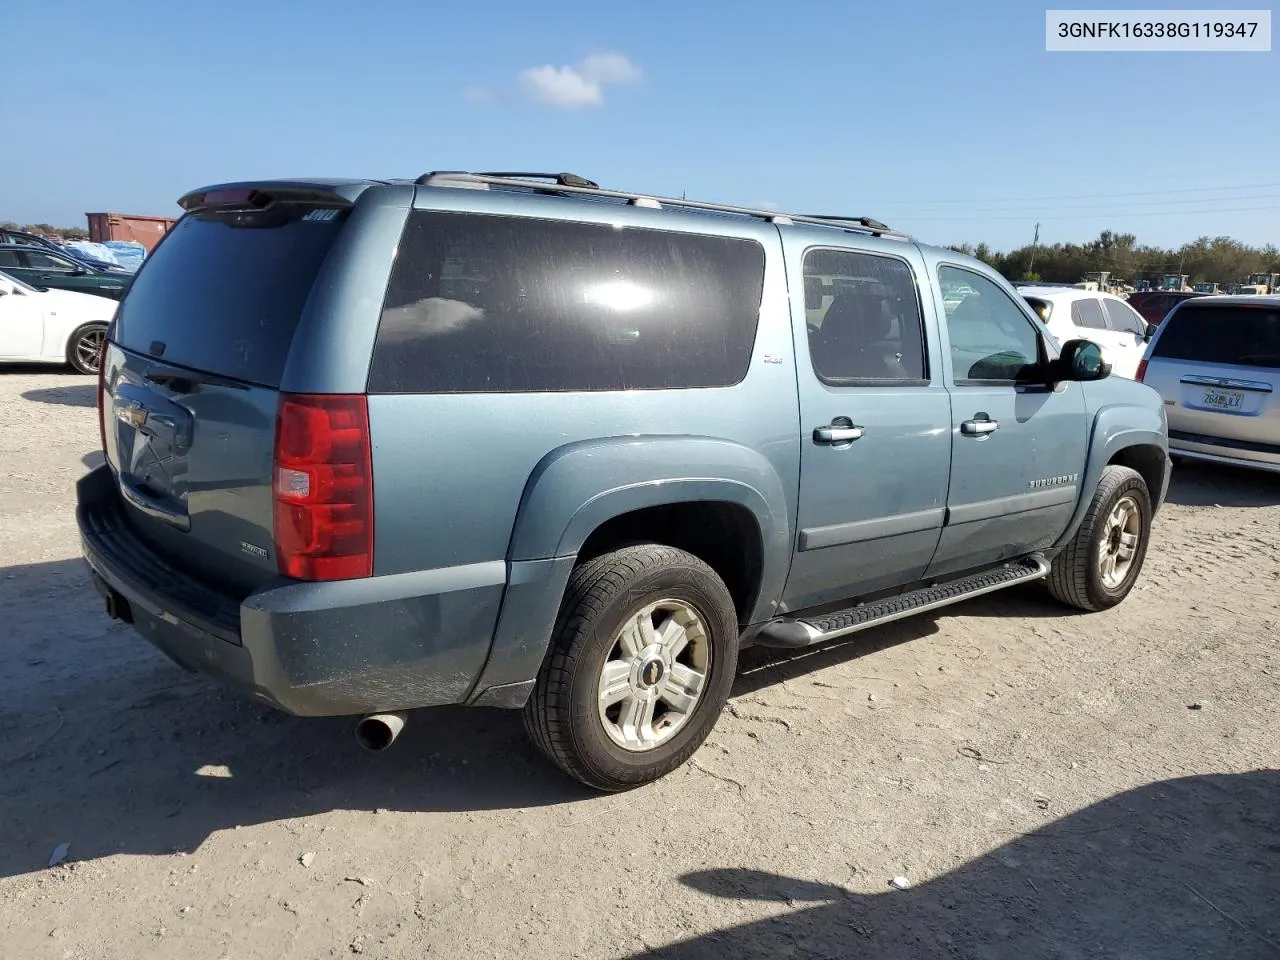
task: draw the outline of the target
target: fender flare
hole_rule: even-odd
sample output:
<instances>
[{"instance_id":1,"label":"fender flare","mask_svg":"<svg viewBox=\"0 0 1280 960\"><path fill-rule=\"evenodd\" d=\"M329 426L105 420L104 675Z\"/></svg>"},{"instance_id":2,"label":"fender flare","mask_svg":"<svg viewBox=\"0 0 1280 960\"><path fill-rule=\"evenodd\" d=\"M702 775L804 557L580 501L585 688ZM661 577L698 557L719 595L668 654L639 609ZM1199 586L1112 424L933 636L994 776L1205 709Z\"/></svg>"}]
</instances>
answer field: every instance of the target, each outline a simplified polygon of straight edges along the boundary
<instances>
[{"instance_id":1,"label":"fender flare","mask_svg":"<svg viewBox=\"0 0 1280 960\"><path fill-rule=\"evenodd\" d=\"M508 584L489 656L468 702L518 708L527 698L551 637L562 596L579 550L593 531L610 519L644 508L699 501L728 502L749 510L760 530L762 553L761 583L751 621L770 618L790 568L792 523L786 488L774 467L760 452L713 436L624 436L569 444L550 452L533 470L523 492L508 552Z\"/></svg>"},{"instance_id":2,"label":"fender flare","mask_svg":"<svg viewBox=\"0 0 1280 960\"><path fill-rule=\"evenodd\" d=\"M1066 531L1054 546L1056 551L1065 547L1076 534L1088 510L1103 472L1116 454L1127 448L1139 446L1156 446L1164 452L1166 463L1165 478L1161 489L1150 491L1154 508L1158 509L1164 498L1169 478L1167 429L1162 409L1158 410L1131 404L1118 404L1101 408L1095 415L1090 436L1088 460L1081 486L1081 495Z\"/></svg>"}]
</instances>

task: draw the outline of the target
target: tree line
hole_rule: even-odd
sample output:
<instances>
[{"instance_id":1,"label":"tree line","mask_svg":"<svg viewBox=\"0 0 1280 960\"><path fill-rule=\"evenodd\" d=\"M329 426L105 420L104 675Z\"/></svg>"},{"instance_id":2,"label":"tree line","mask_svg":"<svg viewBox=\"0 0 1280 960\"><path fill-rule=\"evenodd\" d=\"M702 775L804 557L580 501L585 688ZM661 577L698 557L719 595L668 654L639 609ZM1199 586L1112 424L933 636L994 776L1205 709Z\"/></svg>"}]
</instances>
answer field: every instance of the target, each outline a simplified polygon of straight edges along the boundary
<instances>
[{"instance_id":1,"label":"tree line","mask_svg":"<svg viewBox=\"0 0 1280 960\"><path fill-rule=\"evenodd\" d=\"M1113 280L1123 280L1134 284L1143 279L1157 281L1165 274L1188 274L1191 283L1204 282L1230 283L1243 281L1253 273L1280 273L1280 250L1273 244L1255 248L1228 237L1202 237L1175 249L1138 244L1136 235L1106 230L1097 239L1084 243L1030 244L1008 252L995 251L987 243L951 245L953 249L980 259L1011 280L1026 280L1056 283L1078 283L1089 273L1109 271ZM88 230L78 227L56 227L45 223L21 225L5 220L0 227L67 239L88 239Z\"/></svg>"},{"instance_id":2,"label":"tree line","mask_svg":"<svg viewBox=\"0 0 1280 960\"><path fill-rule=\"evenodd\" d=\"M1011 280L1026 280L1053 283L1078 283L1089 273L1109 271L1113 282L1120 279L1134 284L1143 279L1157 281L1165 274L1187 274L1191 283L1214 282L1224 284L1243 281L1252 273L1280 273L1280 250L1273 244L1255 248L1228 237L1202 237L1175 249L1138 244L1135 234L1101 232L1097 239L1084 243L1030 244L1008 252L993 251L986 243L952 245L953 249L980 259Z\"/></svg>"},{"instance_id":3,"label":"tree line","mask_svg":"<svg viewBox=\"0 0 1280 960\"><path fill-rule=\"evenodd\" d=\"M56 227L45 223L21 225L12 221L0 221L0 229L5 229L25 232L45 237L59 237L70 240L88 240L89 236L87 229L79 227Z\"/></svg>"}]
</instances>

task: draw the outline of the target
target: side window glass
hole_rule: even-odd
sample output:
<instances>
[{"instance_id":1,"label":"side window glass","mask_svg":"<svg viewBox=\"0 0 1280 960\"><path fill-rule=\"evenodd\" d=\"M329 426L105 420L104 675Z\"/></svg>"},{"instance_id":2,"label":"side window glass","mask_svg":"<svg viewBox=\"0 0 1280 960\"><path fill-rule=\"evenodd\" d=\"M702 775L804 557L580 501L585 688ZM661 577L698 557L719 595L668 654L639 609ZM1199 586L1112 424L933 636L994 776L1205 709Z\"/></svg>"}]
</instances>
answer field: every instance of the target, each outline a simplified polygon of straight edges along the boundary
<instances>
[{"instance_id":1,"label":"side window glass","mask_svg":"<svg viewBox=\"0 0 1280 960\"><path fill-rule=\"evenodd\" d=\"M377 393L498 393L706 388L733 386L747 376L756 338L765 272L765 251L757 241L729 237L533 218L413 211L391 276L370 368L369 391Z\"/></svg>"},{"instance_id":2,"label":"side window glass","mask_svg":"<svg viewBox=\"0 0 1280 960\"><path fill-rule=\"evenodd\" d=\"M1012 383L1035 381L1041 362L1041 338L1033 322L998 285L986 277L965 269L944 265L939 268L939 280L944 302L954 301L954 306L949 306L947 320L956 383Z\"/></svg>"},{"instance_id":3,"label":"side window glass","mask_svg":"<svg viewBox=\"0 0 1280 960\"><path fill-rule=\"evenodd\" d=\"M1141 336L1145 335L1146 324L1138 314L1120 300L1108 300L1103 301L1112 329Z\"/></svg>"},{"instance_id":4,"label":"side window glass","mask_svg":"<svg viewBox=\"0 0 1280 960\"><path fill-rule=\"evenodd\" d=\"M893 257L845 250L813 249L806 252L803 265L810 358L816 377L830 385L885 384L924 385L927 381L921 309L917 283L908 263ZM818 291L830 291L830 295L816 296Z\"/></svg>"},{"instance_id":5,"label":"side window glass","mask_svg":"<svg viewBox=\"0 0 1280 960\"><path fill-rule=\"evenodd\" d=\"M73 268L72 264L60 258L41 252L32 251L25 254L29 268L58 272L71 272Z\"/></svg>"},{"instance_id":6,"label":"side window glass","mask_svg":"<svg viewBox=\"0 0 1280 960\"><path fill-rule=\"evenodd\" d=\"M1073 301L1071 305L1071 312L1073 324L1077 327L1091 329L1108 329L1106 318L1101 303L1097 298L1090 297Z\"/></svg>"},{"instance_id":7,"label":"side window glass","mask_svg":"<svg viewBox=\"0 0 1280 960\"><path fill-rule=\"evenodd\" d=\"M18 260L18 255L16 251L8 250L0 250L0 268L11 267L20 267L21 265Z\"/></svg>"}]
</instances>

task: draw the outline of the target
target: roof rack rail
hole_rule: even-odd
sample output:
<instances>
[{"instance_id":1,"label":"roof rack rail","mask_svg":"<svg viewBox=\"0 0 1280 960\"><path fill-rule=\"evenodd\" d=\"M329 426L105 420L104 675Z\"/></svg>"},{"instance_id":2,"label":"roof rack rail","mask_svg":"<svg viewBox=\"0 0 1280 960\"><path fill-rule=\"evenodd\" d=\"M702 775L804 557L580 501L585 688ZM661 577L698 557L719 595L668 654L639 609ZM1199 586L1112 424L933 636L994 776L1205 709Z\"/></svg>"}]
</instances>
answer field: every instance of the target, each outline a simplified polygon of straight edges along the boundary
<instances>
[{"instance_id":1,"label":"roof rack rail","mask_svg":"<svg viewBox=\"0 0 1280 960\"><path fill-rule=\"evenodd\" d=\"M482 172L473 174L463 171L434 171L423 175L414 182L422 186L432 178L456 176L462 177L493 178L503 180L549 180L559 186L589 189L599 189L599 184L578 175L569 172L549 173L527 172Z\"/></svg>"},{"instance_id":2,"label":"roof rack rail","mask_svg":"<svg viewBox=\"0 0 1280 960\"><path fill-rule=\"evenodd\" d=\"M826 214L809 214L806 216L821 220L856 223L871 229L885 230L889 230L888 226L872 218L863 216L845 216Z\"/></svg>"},{"instance_id":3,"label":"roof rack rail","mask_svg":"<svg viewBox=\"0 0 1280 960\"><path fill-rule=\"evenodd\" d=\"M910 239L907 235L869 217L817 216L738 206L601 188L589 181L571 174L487 173L471 173L459 171L437 171L424 174L414 181L417 185L456 186L464 185L486 189L490 186L506 186L567 195L576 195L624 200L634 206L659 209L668 206L753 217L779 224L803 223L868 233L874 236L887 236L897 239ZM554 185L541 183L536 180L554 180Z\"/></svg>"}]
</instances>

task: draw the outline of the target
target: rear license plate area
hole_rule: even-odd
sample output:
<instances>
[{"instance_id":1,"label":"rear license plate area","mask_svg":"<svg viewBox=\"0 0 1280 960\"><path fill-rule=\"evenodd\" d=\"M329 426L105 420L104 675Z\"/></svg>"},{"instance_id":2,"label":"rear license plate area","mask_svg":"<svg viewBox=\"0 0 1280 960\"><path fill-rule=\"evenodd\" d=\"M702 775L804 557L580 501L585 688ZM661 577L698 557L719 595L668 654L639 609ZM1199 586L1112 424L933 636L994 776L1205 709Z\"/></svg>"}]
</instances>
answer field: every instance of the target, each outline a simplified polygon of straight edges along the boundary
<instances>
[{"instance_id":1,"label":"rear license plate area","mask_svg":"<svg viewBox=\"0 0 1280 960\"><path fill-rule=\"evenodd\" d=\"M1244 405L1244 394L1239 391L1215 388L1204 389L1197 405L1205 409L1227 412L1238 412L1242 410Z\"/></svg>"}]
</instances>

